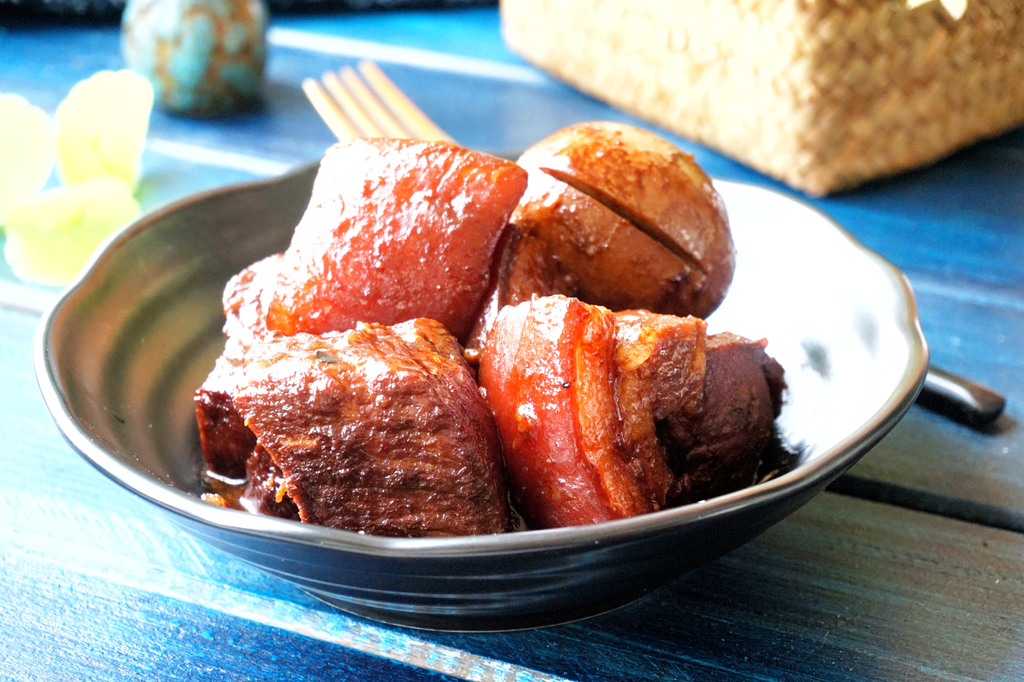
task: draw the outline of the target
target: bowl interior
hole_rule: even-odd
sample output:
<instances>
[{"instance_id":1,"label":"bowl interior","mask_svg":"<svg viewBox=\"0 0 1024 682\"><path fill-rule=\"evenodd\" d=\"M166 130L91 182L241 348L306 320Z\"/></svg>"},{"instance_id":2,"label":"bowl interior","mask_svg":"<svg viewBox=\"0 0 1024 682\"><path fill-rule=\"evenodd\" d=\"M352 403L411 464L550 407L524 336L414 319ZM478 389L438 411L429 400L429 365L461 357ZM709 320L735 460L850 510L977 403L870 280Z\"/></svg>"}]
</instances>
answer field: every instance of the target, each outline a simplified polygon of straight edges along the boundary
<instances>
[{"instance_id":1,"label":"bowl interior","mask_svg":"<svg viewBox=\"0 0 1024 682\"><path fill-rule=\"evenodd\" d=\"M923 378L926 353L913 298L906 280L892 265L860 244L816 209L749 184L717 183L727 206L738 250L735 279L723 305L709 319L709 332L729 331L753 338L767 338L768 350L785 368L788 387L785 407L776 425L787 448L800 453L801 464L812 461L835 449L870 424L886 403Z\"/></svg>"}]
</instances>

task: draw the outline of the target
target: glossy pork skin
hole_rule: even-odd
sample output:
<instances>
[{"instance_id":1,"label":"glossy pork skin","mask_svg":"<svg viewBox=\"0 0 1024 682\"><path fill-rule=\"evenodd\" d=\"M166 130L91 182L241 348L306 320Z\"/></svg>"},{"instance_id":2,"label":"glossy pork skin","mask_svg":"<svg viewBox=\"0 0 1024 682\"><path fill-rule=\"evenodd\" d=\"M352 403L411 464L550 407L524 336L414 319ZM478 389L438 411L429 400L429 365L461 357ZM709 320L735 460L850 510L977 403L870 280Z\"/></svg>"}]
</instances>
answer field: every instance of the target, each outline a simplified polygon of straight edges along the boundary
<instances>
[{"instance_id":1,"label":"glossy pork skin","mask_svg":"<svg viewBox=\"0 0 1024 682\"><path fill-rule=\"evenodd\" d=\"M267 319L268 328L287 335L347 330L362 320L392 324L415 318L436 319L464 343L488 287L492 260L500 236L527 183L527 172L513 163L451 144L378 138L360 139L332 147L323 159L307 209L286 252Z\"/></svg>"},{"instance_id":2,"label":"glossy pork skin","mask_svg":"<svg viewBox=\"0 0 1024 682\"><path fill-rule=\"evenodd\" d=\"M612 375L613 318L604 310L564 296L540 298L503 309L489 335L480 366L479 381L496 420L504 448L506 469L515 506L530 528L547 528L594 523L642 513L651 509L633 485L621 485L630 475L616 448L611 417L616 406L607 381Z\"/></svg>"},{"instance_id":3,"label":"glossy pork skin","mask_svg":"<svg viewBox=\"0 0 1024 682\"><path fill-rule=\"evenodd\" d=\"M343 333L267 337L254 345L244 359L245 380L234 399L245 421L282 474L287 495L294 501L303 522L378 535L415 537L499 533L510 529L510 520L496 427L453 337L435 321L419 319L390 327L371 323Z\"/></svg>"}]
</instances>

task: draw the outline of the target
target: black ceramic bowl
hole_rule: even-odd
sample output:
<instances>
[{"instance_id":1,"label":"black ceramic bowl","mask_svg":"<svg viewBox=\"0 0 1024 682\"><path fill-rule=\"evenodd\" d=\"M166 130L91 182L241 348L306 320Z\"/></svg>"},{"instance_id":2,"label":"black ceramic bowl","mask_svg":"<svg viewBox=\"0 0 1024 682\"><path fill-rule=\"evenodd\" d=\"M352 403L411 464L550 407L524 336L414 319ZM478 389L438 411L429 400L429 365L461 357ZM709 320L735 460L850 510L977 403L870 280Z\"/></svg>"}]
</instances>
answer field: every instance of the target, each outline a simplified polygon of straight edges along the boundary
<instances>
[{"instance_id":1,"label":"black ceramic bowl","mask_svg":"<svg viewBox=\"0 0 1024 682\"><path fill-rule=\"evenodd\" d=\"M717 183L728 207L738 249L737 278L723 307L708 321L712 329L769 338L769 351L785 366L789 388L778 426L782 444L793 456L792 467L762 484L704 502L635 518L583 527L448 539L399 539L368 536L215 507L200 500L203 467L191 397L223 348L221 294L227 279L252 262L283 249L308 201L315 167L279 178L207 192L143 217L111 239L41 323L36 342L36 370L44 400L71 447L120 485L161 507L188 533L348 611L397 624L442 629L513 629L560 622L595 614L639 598L673 577L713 559L750 540L808 501L888 432L912 404L926 374L927 354L911 290L900 272L812 208L765 189L725 182Z\"/></svg>"}]
</instances>

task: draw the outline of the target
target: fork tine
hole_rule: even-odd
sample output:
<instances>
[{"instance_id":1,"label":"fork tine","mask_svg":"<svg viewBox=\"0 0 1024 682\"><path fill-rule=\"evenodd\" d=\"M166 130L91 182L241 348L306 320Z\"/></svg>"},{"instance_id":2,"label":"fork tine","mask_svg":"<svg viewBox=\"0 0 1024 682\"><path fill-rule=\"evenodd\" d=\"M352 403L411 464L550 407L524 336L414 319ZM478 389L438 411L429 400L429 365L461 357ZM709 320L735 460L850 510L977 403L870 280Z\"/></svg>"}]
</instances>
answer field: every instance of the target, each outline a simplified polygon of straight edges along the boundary
<instances>
[{"instance_id":1,"label":"fork tine","mask_svg":"<svg viewBox=\"0 0 1024 682\"><path fill-rule=\"evenodd\" d=\"M359 70L363 76L380 98L401 122L412 138L423 140L443 140L452 141L451 137L422 112L383 72L373 61L364 60L358 63Z\"/></svg>"},{"instance_id":2,"label":"fork tine","mask_svg":"<svg viewBox=\"0 0 1024 682\"><path fill-rule=\"evenodd\" d=\"M314 108L335 135L339 141L346 141L354 139L359 136L359 132L350 125L344 114L333 99L314 78L305 78L302 83L302 88Z\"/></svg>"},{"instance_id":3,"label":"fork tine","mask_svg":"<svg viewBox=\"0 0 1024 682\"><path fill-rule=\"evenodd\" d=\"M385 137L408 138L409 134L402 126L388 111L384 105L351 67L345 67L341 72L341 78L354 98L358 101L364 111L377 125Z\"/></svg>"},{"instance_id":4,"label":"fork tine","mask_svg":"<svg viewBox=\"0 0 1024 682\"><path fill-rule=\"evenodd\" d=\"M339 79L338 74L331 71L323 72L322 81L324 86L334 99L339 108L347 118L348 124L358 131L357 136L368 137L380 137L385 136L384 131L370 118L366 114L346 83Z\"/></svg>"},{"instance_id":5,"label":"fork tine","mask_svg":"<svg viewBox=\"0 0 1024 682\"><path fill-rule=\"evenodd\" d=\"M382 137L411 138L430 141L452 139L407 98L372 61L364 60L358 64L362 77L351 67L345 67L339 72L327 71L322 76L322 83L308 77L301 84L305 93L317 112L340 141L346 141L359 137Z\"/></svg>"}]
</instances>

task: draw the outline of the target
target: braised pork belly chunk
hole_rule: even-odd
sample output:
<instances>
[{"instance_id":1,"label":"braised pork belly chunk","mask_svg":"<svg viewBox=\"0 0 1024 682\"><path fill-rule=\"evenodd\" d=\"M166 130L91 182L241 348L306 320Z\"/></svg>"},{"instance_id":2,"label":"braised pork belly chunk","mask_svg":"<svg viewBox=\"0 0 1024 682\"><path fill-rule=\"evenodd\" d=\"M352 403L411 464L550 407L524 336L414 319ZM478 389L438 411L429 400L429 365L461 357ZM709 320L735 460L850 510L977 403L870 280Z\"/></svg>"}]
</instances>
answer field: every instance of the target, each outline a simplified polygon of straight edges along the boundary
<instances>
[{"instance_id":1,"label":"braised pork belly chunk","mask_svg":"<svg viewBox=\"0 0 1024 682\"><path fill-rule=\"evenodd\" d=\"M527 173L516 164L451 144L374 138L334 146L325 157L315 181L311 201L296 230L284 260L268 314L268 327L283 334L342 331L361 321L391 324L419 317L435 319L464 343L488 286L494 252L509 217L526 187Z\"/></svg>"},{"instance_id":2,"label":"braised pork belly chunk","mask_svg":"<svg viewBox=\"0 0 1024 682\"><path fill-rule=\"evenodd\" d=\"M554 295L502 309L487 342L478 379L499 426L512 500L531 527L545 528L584 524L628 517L750 486L777 414L783 384L778 365L764 354L764 344L732 335L707 336L703 320L635 311L617 313L570 298Z\"/></svg>"},{"instance_id":3,"label":"braised pork belly chunk","mask_svg":"<svg viewBox=\"0 0 1024 682\"><path fill-rule=\"evenodd\" d=\"M309 203L286 251L253 264L228 281L223 298L225 349L195 396L196 416L214 503L250 512L374 535L416 537L508 532L520 515L529 528L552 528L622 519L717 496L752 484L786 389L781 366L765 352L766 343L727 334L708 335L704 319L723 299L733 276L734 250L725 210L710 181L690 157L650 132L601 122L565 128L527 151L518 164L444 142L362 139L333 146L322 160Z\"/></svg>"},{"instance_id":4,"label":"braised pork belly chunk","mask_svg":"<svg viewBox=\"0 0 1024 682\"><path fill-rule=\"evenodd\" d=\"M272 338L253 346L244 363L245 381L234 399L248 426L281 471L287 496L296 503L301 521L378 535L409 536L486 534L507 531L510 523L499 444L493 421L453 337L435 320L416 320L391 327L365 323L347 332Z\"/></svg>"}]
</instances>

